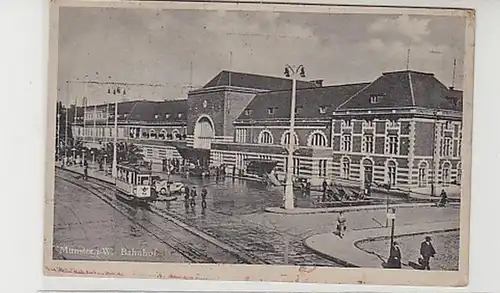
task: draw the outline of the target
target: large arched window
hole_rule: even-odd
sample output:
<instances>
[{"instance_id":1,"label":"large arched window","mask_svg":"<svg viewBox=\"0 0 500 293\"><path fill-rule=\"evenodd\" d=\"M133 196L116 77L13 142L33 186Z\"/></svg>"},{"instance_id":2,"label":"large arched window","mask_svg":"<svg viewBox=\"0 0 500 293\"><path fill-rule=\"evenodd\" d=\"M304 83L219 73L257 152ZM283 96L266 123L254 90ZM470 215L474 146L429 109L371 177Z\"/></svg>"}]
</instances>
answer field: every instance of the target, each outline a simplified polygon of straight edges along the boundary
<instances>
[{"instance_id":1,"label":"large arched window","mask_svg":"<svg viewBox=\"0 0 500 293\"><path fill-rule=\"evenodd\" d=\"M149 132L149 137L152 138L156 138L156 131L153 129L152 128Z\"/></svg>"},{"instance_id":2,"label":"large arched window","mask_svg":"<svg viewBox=\"0 0 500 293\"><path fill-rule=\"evenodd\" d=\"M451 165L449 162L445 162L442 166L442 182L443 186L448 186L450 182L451 172Z\"/></svg>"},{"instance_id":3,"label":"large arched window","mask_svg":"<svg viewBox=\"0 0 500 293\"><path fill-rule=\"evenodd\" d=\"M285 132L282 137L281 142L282 145L288 145L290 141L290 132L288 131L289 132ZM300 145L299 144L299 142L298 137L296 133L294 133L294 139L295 137L294 144L296 146Z\"/></svg>"},{"instance_id":4,"label":"large arched window","mask_svg":"<svg viewBox=\"0 0 500 293\"><path fill-rule=\"evenodd\" d=\"M178 130L176 129L175 128L172 132L172 139L180 139L180 134Z\"/></svg>"},{"instance_id":5,"label":"large arched window","mask_svg":"<svg viewBox=\"0 0 500 293\"><path fill-rule=\"evenodd\" d=\"M387 179L388 183L392 186L396 185L397 179L397 164L392 160L388 160L390 161L387 161L386 169Z\"/></svg>"},{"instance_id":6,"label":"large arched window","mask_svg":"<svg viewBox=\"0 0 500 293\"><path fill-rule=\"evenodd\" d=\"M351 163L349 158L347 157L343 157L341 163L341 174L342 178L347 179L349 179L350 175L350 163Z\"/></svg>"},{"instance_id":7,"label":"large arched window","mask_svg":"<svg viewBox=\"0 0 500 293\"><path fill-rule=\"evenodd\" d=\"M162 129L159 134L159 138L162 139L166 139L167 135L167 131L164 129Z\"/></svg>"},{"instance_id":8,"label":"large arched window","mask_svg":"<svg viewBox=\"0 0 500 293\"><path fill-rule=\"evenodd\" d=\"M259 137L259 143L264 144L273 144L273 137L271 133L268 130L264 130L260 132Z\"/></svg>"},{"instance_id":9,"label":"large arched window","mask_svg":"<svg viewBox=\"0 0 500 293\"><path fill-rule=\"evenodd\" d=\"M315 131L317 132L313 132L309 137L308 141L308 145L314 147L326 147L327 145L327 139L326 135L323 132L319 131Z\"/></svg>"},{"instance_id":10,"label":"large arched window","mask_svg":"<svg viewBox=\"0 0 500 293\"><path fill-rule=\"evenodd\" d=\"M419 163L418 170L418 183L419 187L423 187L427 186L427 184L428 178L427 180L428 174L428 164L426 161L422 161Z\"/></svg>"}]
</instances>

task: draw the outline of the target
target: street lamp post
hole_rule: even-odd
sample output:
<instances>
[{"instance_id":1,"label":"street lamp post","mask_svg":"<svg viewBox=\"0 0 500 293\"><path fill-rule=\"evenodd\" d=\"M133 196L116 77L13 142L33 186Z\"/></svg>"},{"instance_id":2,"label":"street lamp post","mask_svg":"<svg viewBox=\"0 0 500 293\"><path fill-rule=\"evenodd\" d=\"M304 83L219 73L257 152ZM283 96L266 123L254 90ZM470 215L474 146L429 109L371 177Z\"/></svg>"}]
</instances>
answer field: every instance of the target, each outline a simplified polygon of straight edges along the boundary
<instances>
[{"instance_id":1,"label":"street lamp post","mask_svg":"<svg viewBox=\"0 0 500 293\"><path fill-rule=\"evenodd\" d=\"M118 130L117 126L118 108L118 103L119 102L115 101L114 126L114 136L113 153L112 172L113 179L117 177L117 138Z\"/></svg>"},{"instance_id":2,"label":"street lamp post","mask_svg":"<svg viewBox=\"0 0 500 293\"><path fill-rule=\"evenodd\" d=\"M387 212L387 220L390 220L391 222L391 229L390 240L389 257L391 260L394 256L392 254L392 248L394 244L395 223L396 213L395 208L392 208L388 214Z\"/></svg>"},{"instance_id":3,"label":"street lamp post","mask_svg":"<svg viewBox=\"0 0 500 293\"><path fill-rule=\"evenodd\" d=\"M293 175L293 158L295 139L295 133L294 129L295 125L295 119L296 97L296 82L297 76L299 73L301 77L305 77L305 70L303 64L296 67L286 64L284 73L286 77L292 77L292 90L291 101L290 118L289 139L288 162L286 177L286 183L284 199L284 209L293 209L294 205L293 182L292 183Z\"/></svg>"},{"instance_id":4,"label":"street lamp post","mask_svg":"<svg viewBox=\"0 0 500 293\"><path fill-rule=\"evenodd\" d=\"M60 120L61 114L59 113L57 115L57 122L56 127L57 125L56 134L56 157L59 157L60 147L60 125L61 121ZM59 112L59 107L58 106L58 110Z\"/></svg>"}]
</instances>

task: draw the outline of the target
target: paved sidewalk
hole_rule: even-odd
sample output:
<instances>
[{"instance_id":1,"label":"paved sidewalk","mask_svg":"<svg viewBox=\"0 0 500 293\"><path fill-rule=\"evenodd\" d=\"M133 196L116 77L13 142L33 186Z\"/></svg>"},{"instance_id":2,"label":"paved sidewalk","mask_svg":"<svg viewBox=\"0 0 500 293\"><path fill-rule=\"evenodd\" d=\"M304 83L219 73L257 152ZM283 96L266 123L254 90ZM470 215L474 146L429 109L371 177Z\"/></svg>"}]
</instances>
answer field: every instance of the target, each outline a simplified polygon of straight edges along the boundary
<instances>
[{"instance_id":1,"label":"paved sidewalk","mask_svg":"<svg viewBox=\"0 0 500 293\"><path fill-rule=\"evenodd\" d=\"M91 177L105 181L114 184L115 182L114 178L110 176L111 175L106 176L104 171L101 171L97 169L91 168L89 165L88 172L88 176ZM83 175L83 167L77 166L64 166L66 167L60 169L62 169L72 171Z\"/></svg>"},{"instance_id":2,"label":"paved sidewalk","mask_svg":"<svg viewBox=\"0 0 500 293\"><path fill-rule=\"evenodd\" d=\"M296 208L289 210L279 207L269 207L265 208L265 212L271 213L292 215L311 214L336 213L342 211L347 212L360 211L381 210L385 210L387 207L386 205L364 205L362 206L348 206L342 207L320 208ZM427 207L432 207L436 205L436 203L402 203L400 204L391 204L389 207L392 208L404 208ZM448 206L460 206L460 203L449 203Z\"/></svg>"},{"instance_id":3,"label":"paved sidewalk","mask_svg":"<svg viewBox=\"0 0 500 293\"><path fill-rule=\"evenodd\" d=\"M312 236L306 239L304 243L307 247L322 256L340 263L349 267L380 268L386 260L387 256L380 257L374 254L371 254L356 247L358 241L382 238L388 238L390 234L390 228L383 228L378 228L353 231L347 231L346 235L342 238L332 233L325 233ZM415 225L396 225L395 233L395 237L401 236L414 235L438 232L454 230L459 228L459 221L452 221L448 222L438 222Z\"/></svg>"}]
</instances>

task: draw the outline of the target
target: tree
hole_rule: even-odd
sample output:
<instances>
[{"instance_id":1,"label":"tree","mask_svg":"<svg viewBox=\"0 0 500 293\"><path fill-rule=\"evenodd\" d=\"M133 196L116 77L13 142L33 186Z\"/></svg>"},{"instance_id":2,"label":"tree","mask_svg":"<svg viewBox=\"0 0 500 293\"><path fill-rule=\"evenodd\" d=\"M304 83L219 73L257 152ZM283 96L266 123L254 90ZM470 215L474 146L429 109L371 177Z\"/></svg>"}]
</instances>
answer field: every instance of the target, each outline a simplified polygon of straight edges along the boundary
<instances>
[{"instance_id":1,"label":"tree","mask_svg":"<svg viewBox=\"0 0 500 293\"><path fill-rule=\"evenodd\" d=\"M144 157L141 149L132 143L127 143L121 142L117 144L117 163L123 162L136 163L143 161ZM113 158L113 147L114 149L113 143L107 143L103 150L102 155L106 154L109 159L108 163L111 162Z\"/></svg>"}]
</instances>

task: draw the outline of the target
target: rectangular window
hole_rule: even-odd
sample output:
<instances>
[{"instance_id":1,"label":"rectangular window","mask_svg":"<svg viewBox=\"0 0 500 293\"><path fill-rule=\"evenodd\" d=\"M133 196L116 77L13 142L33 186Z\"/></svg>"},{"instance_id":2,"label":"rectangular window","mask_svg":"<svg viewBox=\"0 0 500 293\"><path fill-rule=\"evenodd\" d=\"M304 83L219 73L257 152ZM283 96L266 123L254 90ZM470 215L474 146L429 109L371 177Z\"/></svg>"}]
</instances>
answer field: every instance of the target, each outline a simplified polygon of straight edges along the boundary
<instances>
[{"instance_id":1,"label":"rectangular window","mask_svg":"<svg viewBox=\"0 0 500 293\"><path fill-rule=\"evenodd\" d=\"M373 153L374 149L374 139L373 135L365 135L364 138L364 149L366 153Z\"/></svg>"},{"instance_id":2,"label":"rectangular window","mask_svg":"<svg viewBox=\"0 0 500 293\"><path fill-rule=\"evenodd\" d=\"M452 152L452 143L451 138L447 137L443 139L442 156L450 156L450 155Z\"/></svg>"},{"instance_id":3,"label":"rectangular window","mask_svg":"<svg viewBox=\"0 0 500 293\"><path fill-rule=\"evenodd\" d=\"M241 143L245 143L246 141L246 129L236 129L236 134L235 132L236 137L235 138L235 142Z\"/></svg>"},{"instance_id":4,"label":"rectangular window","mask_svg":"<svg viewBox=\"0 0 500 293\"><path fill-rule=\"evenodd\" d=\"M370 103L373 104L378 104L384 95L382 94L371 94L370 97Z\"/></svg>"},{"instance_id":5,"label":"rectangular window","mask_svg":"<svg viewBox=\"0 0 500 293\"><path fill-rule=\"evenodd\" d=\"M398 154L398 137L395 135L390 135L388 138L388 150L389 154L393 154L396 155Z\"/></svg>"},{"instance_id":6,"label":"rectangular window","mask_svg":"<svg viewBox=\"0 0 500 293\"><path fill-rule=\"evenodd\" d=\"M350 152L351 150L351 145L352 147L351 140L351 135L349 134L344 134L342 137L342 151L345 151Z\"/></svg>"}]
</instances>

